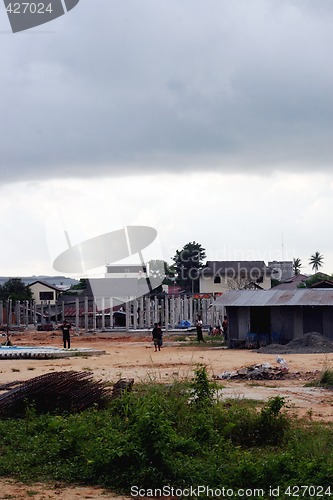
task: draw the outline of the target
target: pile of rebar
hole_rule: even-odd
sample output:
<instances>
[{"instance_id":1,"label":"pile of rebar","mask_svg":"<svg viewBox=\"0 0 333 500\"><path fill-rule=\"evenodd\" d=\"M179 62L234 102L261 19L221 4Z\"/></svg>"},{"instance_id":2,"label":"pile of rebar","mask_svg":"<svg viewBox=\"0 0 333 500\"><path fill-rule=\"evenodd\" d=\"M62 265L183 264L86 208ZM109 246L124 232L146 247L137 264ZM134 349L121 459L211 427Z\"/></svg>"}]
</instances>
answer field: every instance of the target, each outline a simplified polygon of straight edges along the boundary
<instances>
[{"instance_id":1,"label":"pile of rebar","mask_svg":"<svg viewBox=\"0 0 333 500\"><path fill-rule=\"evenodd\" d=\"M36 377L24 382L17 383L16 387L12 388L6 393L0 395L0 418L17 418L24 417L28 408L33 408L36 414L50 413L54 414L67 412L72 413L80 412L93 406L100 408L104 407L110 399L112 395L112 389L107 383L94 380L92 375L86 372L65 371L61 372L55 372Z\"/></svg>"}]
</instances>

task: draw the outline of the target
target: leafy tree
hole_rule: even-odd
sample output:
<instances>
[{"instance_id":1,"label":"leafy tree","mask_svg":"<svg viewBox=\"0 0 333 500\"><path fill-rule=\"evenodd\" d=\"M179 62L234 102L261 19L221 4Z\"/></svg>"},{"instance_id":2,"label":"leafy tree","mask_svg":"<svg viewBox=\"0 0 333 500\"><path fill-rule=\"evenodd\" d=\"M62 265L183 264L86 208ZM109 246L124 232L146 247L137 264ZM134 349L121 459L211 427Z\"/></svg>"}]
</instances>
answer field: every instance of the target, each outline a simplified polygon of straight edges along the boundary
<instances>
[{"instance_id":1,"label":"leafy tree","mask_svg":"<svg viewBox=\"0 0 333 500\"><path fill-rule=\"evenodd\" d=\"M333 275L329 275L319 272L318 272L303 282L299 284L298 283L298 288L310 288L315 284L324 281L333 281Z\"/></svg>"},{"instance_id":2,"label":"leafy tree","mask_svg":"<svg viewBox=\"0 0 333 500\"><path fill-rule=\"evenodd\" d=\"M165 276L163 284L169 285L174 283L175 273L175 269L173 265L170 265L166 262L164 262L164 266Z\"/></svg>"},{"instance_id":3,"label":"leafy tree","mask_svg":"<svg viewBox=\"0 0 333 500\"><path fill-rule=\"evenodd\" d=\"M199 272L203 265L203 261L206 257L205 250L200 244L194 241L186 244L181 251L177 250L175 255L173 258L176 277L176 283L184 288L188 292L193 293L199 291Z\"/></svg>"},{"instance_id":4,"label":"leafy tree","mask_svg":"<svg viewBox=\"0 0 333 500\"><path fill-rule=\"evenodd\" d=\"M322 267L324 257L317 251L310 257L309 262L309 263L312 267L312 269L316 272L318 272L319 267Z\"/></svg>"},{"instance_id":5,"label":"leafy tree","mask_svg":"<svg viewBox=\"0 0 333 500\"><path fill-rule=\"evenodd\" d=\"M84 295L89 281L89 279L85 278L80 278L79 282L77 284L71 285L71 287L67 290L63 291L60 295L61 297L66 296L73 296Z\"/></svg>"},{"instance_id":6,"label":"leafy tree","mask_svg":"<svg viewBox=\"0 0 333 500\"><path fill-rule=\"evenodd\" d=\"M24 284L20 278L11 278L3 284L0 288L0 299L4 301L10 299L14 302L32 300L32 294L31 289Z\"/></svg>"},{"instance_id":7,"label":"leafy tree","mask_svg":"<svg viewBox=\"0 0 333 500\"><path fill-rule=\"evenodd\" d=\"M77 284L71 286L69 290L85 290L87 286L88 279L84 278L81 278Z\"/></svg>"},{"instance_id":8,"label":"leafy tree","mask_svg":"<svg viewBox=\"0 0 333 500\"><path fill-rule=\"evenodd\" d=\"M295 276L299 275L301 271L302 263L300 258L294 258L293 261L293 271Z\"/></svg>"}]
</instances>

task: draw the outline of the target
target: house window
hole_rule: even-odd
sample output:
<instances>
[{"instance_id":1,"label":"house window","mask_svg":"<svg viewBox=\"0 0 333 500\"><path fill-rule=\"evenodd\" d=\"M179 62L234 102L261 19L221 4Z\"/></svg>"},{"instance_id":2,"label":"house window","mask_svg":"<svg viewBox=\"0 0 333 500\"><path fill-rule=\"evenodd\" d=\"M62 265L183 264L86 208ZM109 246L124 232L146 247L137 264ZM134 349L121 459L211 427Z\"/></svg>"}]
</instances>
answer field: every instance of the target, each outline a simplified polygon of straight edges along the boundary
<instances>
[{"instance_id":1,"label":"house window","mask_svg":"<svg viewBox=\"0 0 333 500\"><path fill-rule=\"evenodd\" d=\"M54 292L40 292L39 295L40 300L43 301L53 300L54 298Z\"/></svg>"},{"instance_id":2,"label":"house window","mask_svg":"<svg viewBox=\"0 0 333 500\"><path fill-rule=\"evenodd\" d=\"M221 282L221 276L217 275L214 277L214 284L220 284Z\"/></svg>"}]
</instances>

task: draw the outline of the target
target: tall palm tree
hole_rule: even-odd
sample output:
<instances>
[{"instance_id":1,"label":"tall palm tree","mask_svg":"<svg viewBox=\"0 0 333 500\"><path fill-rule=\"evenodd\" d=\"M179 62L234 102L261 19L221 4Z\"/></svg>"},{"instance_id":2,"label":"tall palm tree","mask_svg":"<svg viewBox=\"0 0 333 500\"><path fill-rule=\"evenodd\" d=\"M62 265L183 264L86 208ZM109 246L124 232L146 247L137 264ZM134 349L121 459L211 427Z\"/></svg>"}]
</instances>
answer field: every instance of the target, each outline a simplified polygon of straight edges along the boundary
<instances>
[{"instance_id":1,"label":"tall palm tree","mask_svg":"<svg viewBox=\"0 0 333 500\"><path fill-rule=\"evenodd\" d=\"M302 265L301 259L299 258L294 258L293 261L293 268L294 274L295 276L300 274L301 269Z\"/></svg>"},{"instance_id":2,"label":"tall palm tree","mask_svg":"<svg viewBox=\"0 0 333 500\"><path fill-rule=\"evenodd\" d=\"M318 272L319 266L320 268L323 264L323 261L324 257L317 251L311 256L309 260L309 264L312 265L312 269L316 272Z\"/></svg>"}]
</instances>

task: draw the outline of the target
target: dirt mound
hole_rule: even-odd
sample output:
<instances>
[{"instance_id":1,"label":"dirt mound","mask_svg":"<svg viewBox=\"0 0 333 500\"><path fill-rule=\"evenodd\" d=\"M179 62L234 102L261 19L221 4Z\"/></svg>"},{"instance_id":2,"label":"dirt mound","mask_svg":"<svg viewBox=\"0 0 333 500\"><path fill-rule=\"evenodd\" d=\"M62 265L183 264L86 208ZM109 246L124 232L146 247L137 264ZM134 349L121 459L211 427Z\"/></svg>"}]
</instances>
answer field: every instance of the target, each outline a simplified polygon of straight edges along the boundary
<instances>
[{"instance_id":1,"label":"dirt mound","mask_svg":"<svg viewBox=\"0 0 333 500\"><path fill-rule=\"evenodd\" d=\"M317 332L312 332L305 334L301 337L294 339L285 345L273 344L261 348L257 351L261 353L276 354L290 354L295 353L299 354L318 353L326 353L333 352L333 343L326 337Z\"/></svg>"}]
</instances>

